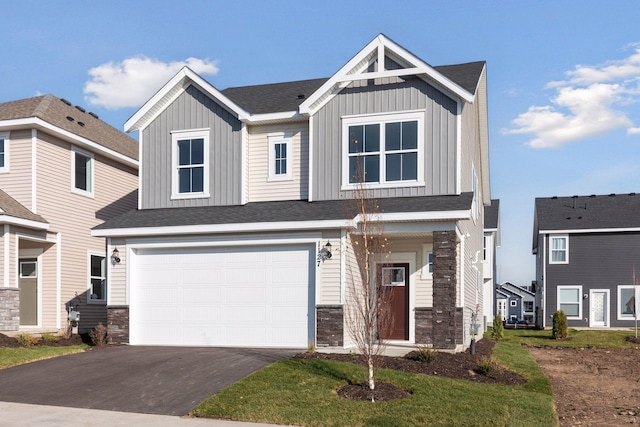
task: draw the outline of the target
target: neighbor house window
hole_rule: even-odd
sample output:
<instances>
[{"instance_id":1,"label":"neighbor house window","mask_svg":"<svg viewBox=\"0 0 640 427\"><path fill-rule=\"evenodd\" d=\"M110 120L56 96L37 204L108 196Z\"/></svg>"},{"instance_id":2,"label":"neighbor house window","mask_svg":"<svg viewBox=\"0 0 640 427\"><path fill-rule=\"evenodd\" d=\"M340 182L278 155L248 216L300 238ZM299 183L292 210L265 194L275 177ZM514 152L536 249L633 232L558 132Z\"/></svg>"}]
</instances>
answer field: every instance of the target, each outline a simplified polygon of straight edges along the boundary
<instances>
[{"instance_id":1,"label":"neighbor house window","mask_svg":"<svg viewBox=\"0 0 640 427\"><path fill-rule=\"evenodd\" d=\"M102 302L106 301L106 266L105 257L100 255L90 254L89 257L89 273L90 275L89 280L90 284L89 295L89 302Z\"/></svg>"},{"instance_id":2,"label":"neighbor house window","mask_svg":"<svg viewBox=\"0 0 640 427\"><path fill-rule=\"evenodd\" d=\"M511 300L510 303L511 307L516 307L517 305L517 301L515 300Z\"/></svg>"},{"instance_id":3,"label":"neighbor house window","mask_svg":"<svg viewBox=\"0 0 640 427\"><path fill-rule=\"evenodd\" d=\"M566 315L568 319L580 320L582 317L582 286L558 286L557 290L558 294L558 298L557 309L563 311Z\"/></svg>"},{"instance_id":4,"label":"neighbor house window","mask_svg":"<svg viewBox=\"0 0 640 427\"><path fill-rule=\"evenodd\" d=\"M550 236L550 255L549 264L566 264L569 262L568 255L568 236L563 235L561 236Z\"/></svg>"},{"instance_id":5,"label":"neighbor house window","mask_svg":"<svg viewBox=\"0 0 640 427\"><path fill-rule=\"evenodd\" d=\"M422 273L422 279L431 279L433 272L433 248L432 244L423 244L423 249L422 254L423 252Z\"/></svg>"},{"instance_id":6,"label":"neighbor house window","mask_svg":"<svg viewBox=\"0 0 640 427\"><path fill-rule=\"evenodd\" d=\"M533 301L524 301L523 303L523 307L525 312L533 312L534 310L533 305Z\"/></svg>"},{"instance_id":7,"label":"neighbor house window","mask_svg":"<svg viewBox=\"0 0 640 427\"><path fill-rule=\"evenodd\" d=\"M205 197L209 196L209 130L195 130L193 131L177 131L172 133L172 157L173 161L172 184L172 198L184 198Z\"/></svg>"},{"instance_id":8,"label":"neighbor house window","mask_svg":"<svg viewBox=\"0 0 640 427\"><path fill-rule=\"evenodd\" d=\"M0 173L9 171L9 133L0 133Z\"/></svg>"},{"instance_id":9,"label":"neighbor house window","mask_svg":"<svg viewBox=\"0 0 640 427\"><path fill-rule=\"evenodd\" d=\"M73 148L72 151L72 178L73 184L72 191L78 193L93 196L94 186L93 184L94 180L94 159L92 154Z\"/></svg>"},{"instance_id":10,"label":"neighbor house window","mask_svg":"<svg viewBox=\"0 0 640 427\"><path fill-rule=\"evenodd\" d=\"M423 112L414 112L382 116L378 115L343 118L343 151L344 155L343 170L343 187L347 189L351 186L361 183L384 186L413 185L422 181L423 174L421 160L423 153Z\"/></svg>"},{"instance_id":11,"label":"neighbor house window","mask_svg":"<svg viewBox=\"0 0 640 427\"><path fill-rule=\"evenodd\" d=\"M618 286L618 320L635 319L636 314L636 310L638 307L636 299L636 295L640 295L640 286L636 287L626 285ZM640 318L640 313L637 314Z\"/></svg>"},{"instance_id":12,"label":"neighbor house window","mask_svg":"<svg viewBox=\"0 0 640 427\"><path fill-rule=\"evenodd\" d=\"M292 179L292 142L290 137L286 137L282 135L270 135L268 138L269 160L269 180L287 180Z\"/></svg>"}]
</instances>

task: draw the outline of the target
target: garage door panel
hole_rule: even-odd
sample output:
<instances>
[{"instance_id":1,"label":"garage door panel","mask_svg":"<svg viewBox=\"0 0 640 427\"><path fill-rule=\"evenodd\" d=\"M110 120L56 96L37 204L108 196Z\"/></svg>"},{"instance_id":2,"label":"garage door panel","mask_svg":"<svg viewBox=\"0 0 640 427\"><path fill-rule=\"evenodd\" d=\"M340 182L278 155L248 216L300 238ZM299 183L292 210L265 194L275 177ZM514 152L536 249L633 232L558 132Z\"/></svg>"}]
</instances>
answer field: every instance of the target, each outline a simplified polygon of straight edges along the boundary
<instances>
[{"instance_id":1,"label":"garage door panel","mask_svg":"<svg viewBox=\"0 0 640 427\"><path fill-rule=\"evenodd\" d=\"M313 247L290 247L204 248L149 250L140 250L136 257L136 270L140 272L131 288L131 343L154 345L185 345L306 347L315 329L309 314L314 312L312 275L314 264Z\"/></svg>"}]
</instances>

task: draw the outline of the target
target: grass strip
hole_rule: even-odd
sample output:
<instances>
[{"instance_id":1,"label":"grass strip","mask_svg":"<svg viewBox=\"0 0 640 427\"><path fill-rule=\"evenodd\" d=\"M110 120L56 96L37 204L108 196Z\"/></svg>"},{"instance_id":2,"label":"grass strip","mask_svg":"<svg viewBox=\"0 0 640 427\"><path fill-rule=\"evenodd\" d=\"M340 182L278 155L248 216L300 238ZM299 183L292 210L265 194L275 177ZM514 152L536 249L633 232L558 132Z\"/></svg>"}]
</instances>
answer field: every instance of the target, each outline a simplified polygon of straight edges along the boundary
<instances>
[{"instance_id":1,"label":"grass strip","mask_svg":"<svg viewBox=\"0 0 640 427\"><path fill-rule=\"evenodd\" d=\"M89 347L86 345L79 345L77 346L59 346L61 347L45 346L22 347L16 348L0 348L0 369L40 360L51 358L82 351Z\"/></svg>"}]
</instances>

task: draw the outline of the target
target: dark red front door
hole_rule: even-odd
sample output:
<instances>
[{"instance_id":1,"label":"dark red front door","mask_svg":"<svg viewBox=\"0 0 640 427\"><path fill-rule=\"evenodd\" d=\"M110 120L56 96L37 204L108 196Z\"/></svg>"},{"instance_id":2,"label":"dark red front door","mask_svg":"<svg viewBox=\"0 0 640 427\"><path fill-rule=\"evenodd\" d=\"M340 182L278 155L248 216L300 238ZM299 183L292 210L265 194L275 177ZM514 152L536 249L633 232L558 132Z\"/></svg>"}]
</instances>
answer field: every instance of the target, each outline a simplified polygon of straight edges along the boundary
<instances>
[{"instance_id":1,"label":"dark red front door","mask_svg":"<svg viewBox=\"0 0 640 427\"><path fill-rule=\"evenodd\" d=\"M399 263L379 265L378 275L381 285L381 292L388 292L388 302L392 321L390 325L382 328L379 332L382 339L403 340L409 340L409 264Z\"/></svg>"}]
</instances>

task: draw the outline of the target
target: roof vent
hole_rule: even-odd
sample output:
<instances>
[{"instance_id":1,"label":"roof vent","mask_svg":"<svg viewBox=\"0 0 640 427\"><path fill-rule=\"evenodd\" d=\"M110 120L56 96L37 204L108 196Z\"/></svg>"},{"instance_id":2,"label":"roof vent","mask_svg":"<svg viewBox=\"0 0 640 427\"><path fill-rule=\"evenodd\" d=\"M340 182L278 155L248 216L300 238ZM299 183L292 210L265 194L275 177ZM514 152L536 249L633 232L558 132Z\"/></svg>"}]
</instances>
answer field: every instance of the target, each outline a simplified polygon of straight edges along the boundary
<instances>
[{"instance_id":1,"label":"roof vent","mask_svg":"<svg viewBox=\"0 0 640 427\"><path fill-rule=\"evenodd\" d=\"M81 107L76 105L75 108L84 113L87 111L85 109Z\"/></svg>"},{"instance_id":2,"label":"roof vent","mask_svg":"<svg viewBox=\"0 0 640 427\"><path fill-rule=\"evenodd\" d=\"M92 112L89 112L88 114L97 119L99 119L99 116L96 114Z\"/></svg>"},{"instance_id":3,"label":"roof vent","mask_svg":"<svg viewBox=\"0 0 640 427\"><path fill-rule=\"evenodd\" d=\"M81 121L76 122L82 127L86 126L85 125L85 123Z\"/></svg>"},{"instance_id":4,"label":"roof vent","mask_svg":"<svg viewBox=\"0 0 640 427\"><path fill-rule=\"evenodd\" d=\"M303 94L298 94L297 97L297 99L304 99L305 97L305 95Z\"/></svg>"},{"instance_id":5,"label":"roof vent","mask_svg":"<svg viewBox=\"0 0 640 427\"><path fill-rule=\"evenodd\" d=\"M588 197L592 198L597 197L595 196L597 195L593 194Z\"/></svg>"},{"instance_id":6,"label":"roof vent","mask_svg":"<svg viewBox=\"0 0 640 427\"><path fill-rule=\"evenodd\" d=\"M574 198L574 199L580 197L578 195L575 195L571 197Z\"/></svg>"},{"instance_id":7,"label":"roof vent","mask_svg":"<svg viewBox=\"0 0 640 427\"><path fill-rule=\"evenodd\" d=\"M609 194L610 197L613 197L617 195L614 193Z\"/></svg>"},{"instance_id":8,"label":"roof vent","mask_svg":"<svg viewBox=\"0 0 640 427\"><path fill-rule=\"evenodd\" d=\"M75 121L73 120L75 119L71 116L66 116L66 119L71 122Z\"/></svg>"},{"instance_id":9,"label":"roof vent","mask_svg":"<svg viewBox=\"0 0 640 427\"><path fill-rule=\"evenodd\" d=\"M554 200L558 198L558 196L552 196L551 199Z\"/></svg>"},{"instance_id":10,"label":"roof vent","mask_svg":"<svg viewBox=\"0 0 640 427\"><path fill-rule=\"evenodd\" d=\"M629 196L634 196L637 194L635 192L631 192L630 194L629 192Z\"/></svg>"},{"instance_id":11,"label":"roof vent","mask_svg":"<svg viewBox=\"0 0 640 427\"><path fill-rule=\"evenodd\" d=\"M62 98L63 99L60 99L62 102L70 106L72 105L70 101L67 100Z\"/></svg>"}]
</instances>

